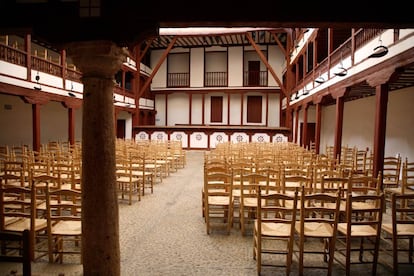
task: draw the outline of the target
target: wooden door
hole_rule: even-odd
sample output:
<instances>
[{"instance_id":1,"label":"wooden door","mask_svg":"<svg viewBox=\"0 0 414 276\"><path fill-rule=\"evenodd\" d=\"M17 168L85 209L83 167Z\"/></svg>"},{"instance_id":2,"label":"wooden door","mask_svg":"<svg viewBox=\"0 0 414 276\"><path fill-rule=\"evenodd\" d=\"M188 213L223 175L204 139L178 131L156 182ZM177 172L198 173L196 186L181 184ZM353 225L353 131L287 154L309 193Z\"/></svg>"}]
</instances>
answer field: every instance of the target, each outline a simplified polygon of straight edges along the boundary
<instances>
[{"instance_id":1,"label":"wooden door","mask_svg":"<svg viewBox=\"0 0 414 276\"><path fill-rule=\"evenodd\" d=\"M117 134L117 138L121 138L121 139L125 138L126 121L123 119L118 119L117 122L116 132Z\"/></svg>"},{"instance_id":2,"label":"wooden door","mask_svg":"<svg viewBox=\"0 0 414 276\"><path fill-rule=\"evenodd\" d=\"M258 61L248 61L248 85L251 86L259 86L260 82L260 62Z\"/></svg>"}]
</instances>

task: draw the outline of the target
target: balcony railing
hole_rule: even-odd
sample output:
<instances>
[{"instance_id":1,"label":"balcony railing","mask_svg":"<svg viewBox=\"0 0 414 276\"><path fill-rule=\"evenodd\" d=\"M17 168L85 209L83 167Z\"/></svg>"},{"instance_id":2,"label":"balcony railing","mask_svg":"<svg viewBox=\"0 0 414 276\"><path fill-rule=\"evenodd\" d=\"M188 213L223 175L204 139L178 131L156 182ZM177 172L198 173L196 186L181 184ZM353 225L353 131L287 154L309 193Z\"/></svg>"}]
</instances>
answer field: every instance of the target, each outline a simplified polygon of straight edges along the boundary
<instances>
[{"instance_id":1,"label":"balcony railing","mask_svg":"<svg viewBox=\"0 0 414 276\"><path fill-rule=\"evenodd\" d=\"M305 87L308 89L312 89L318 85L313 81L320 76L327 72L328 73L325 77L324 81L327 81L336 76L332 74L329 74L330 70L337 64L347 57L351 57L352 62L351 66L354 66L354 55L356 51L364 46L371 41L376 37L380 36L387 29L358 29L354 34L338 47L333 51L322 61L318 64L301 79L298 80L295 87L292 91L302 90L306 84L310 83L313 85Z\"/></svg>"},{"instance_id":2,"label":"balcony railing","mask_svg":"<svg viewBox=\"0 0 414 276\"><path fill-rule=\"evenodd\" d=\"M260 87L267 86L268 84L268 72L266 71L245 71L243 77L243 86L247 87L256 86Z\"/></svg>"},{"instance_id":3,"label":"balcony railing","mask_svg":"<svg viewBox=\"0 0 414 276\"><path fill-rule=\"evenodd\" d=\"M18 65L26 67L27 64L26 59L26 54L25 52L15 48L1 44L0 45L0 60L1 60Z\"/></svg>"},{"instance_id":4,"label":"balcony railing","mask_svg":"<svg viewBox=\"0 0 414 276\"><path fill-rule=\"evenodd\" d=\"M190 74L188 73L168 73L167 80L167 87L189 87L190 83Z\"/></svg>"},{"instance_id":5,"label":"balcony railing","mask_svg":"<svg viewBox=\"0 0 414 276\"><path fill-rule=\"evenodd\" d=\"M227 72L205 72L204 82L204 86L207 87L227 87L228 85L228 83Z\"/></svg>"},{"instance_id":6,"label":"balcony railing","mask_svg":"<svg viewBox=\"0 0 414 276\"><path fill-rule=\"evenodd\" d=\"M62 75L62 66L53 62L34 56L31 57L32 65L32 69L36 70L53 75L60 76Z\"/></svg>"}]
</instances>

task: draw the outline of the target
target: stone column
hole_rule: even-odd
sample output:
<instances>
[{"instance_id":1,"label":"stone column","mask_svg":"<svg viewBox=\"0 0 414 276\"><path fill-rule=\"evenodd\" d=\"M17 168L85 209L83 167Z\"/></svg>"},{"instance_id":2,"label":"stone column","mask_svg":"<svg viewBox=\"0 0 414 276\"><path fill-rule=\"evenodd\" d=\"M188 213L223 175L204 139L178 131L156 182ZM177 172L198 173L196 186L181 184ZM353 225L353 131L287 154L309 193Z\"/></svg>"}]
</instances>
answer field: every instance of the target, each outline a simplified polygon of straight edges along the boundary
<instances>
[{"instance_id":1,"label":"stone column","mask_svg":"<svg viewBox=\"0 0 414 276\"><path fill-rule=\"evenodd\" d=\"M82 81L84 86L83 97L82 153L82 197L83 201L82 220L82 247L83 275L120 275L119 219L115 169L116 164L115 151L114 109L113 102L113 91L115 83L114 76L126 59L126 51L110 41L87 41L67 44L67 52L82 73Z\"/></svg>"}]
</instances>

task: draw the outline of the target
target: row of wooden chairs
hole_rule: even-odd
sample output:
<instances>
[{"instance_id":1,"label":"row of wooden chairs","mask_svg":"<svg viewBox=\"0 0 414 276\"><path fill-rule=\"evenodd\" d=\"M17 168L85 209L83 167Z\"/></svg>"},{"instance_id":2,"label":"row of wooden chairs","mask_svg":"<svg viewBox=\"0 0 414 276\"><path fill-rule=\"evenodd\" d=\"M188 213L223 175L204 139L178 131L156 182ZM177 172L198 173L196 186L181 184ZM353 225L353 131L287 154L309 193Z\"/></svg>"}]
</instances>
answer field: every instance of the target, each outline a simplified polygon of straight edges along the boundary
<instances>
[{"instance_id":1,"label":"row of wooden chairs","mask_svg":"<svg viewBox=\"0 0 414 276\"><path fill-rule=\"evenodd\" d=\"M307 269L327 269L327 275L331 275L334 261L342 265L349 276L351 272L351 264L364 263L372 263L371 272L375 275L378 259L382 217L383 194L355 195L349 194L346 201L347 215L343 221L340 217L341 188L335 194L319 193L307 193L303 186L290 195L282 193L265 194L259 193L257 215L255 222L254 235L253 257L257 263L257 268L259 275L263 266L280 266L285 268L286 276L291 272L292 259L296 254L298 261L298 275L306 275ZM276 254L285 255L285 262L276 261L268 257ZM309 262L308 255L320 256L320 260L313 257ZM357 250L359 254L359 260L355 260L354 254ZM367 252L374 252L374 257L367 256ZM359 203L371 203L363 207Z\"/></svg>"},{"instance_id":2,"label":"row of wooden chairs","mask_svg":"<svg viewBox=\"0 0 414 276\"><path fill-rule=\"evenodd\" d=\"M81 237L81 191L68 187L62 188L57 177L48 175L31 176L31 184L29 187L4 183L4 175L1 176L0 207L2 216L0 224L0 230L21 232L28 228L30 232L30 255L32 261L36 261L44 256L48 256L49 261L63 263L63 255L72 254L81 254L81 249L80 245ZM69 241L73 242L72 246L68 246Z\"/></svg>"},{"instance_id":3,"label":"row of wooden chairs","mask_svg":"<svg viewBox=\"0 0 414 276\"><path fill-rule=\"evenodd\" d=\"M131 205L135 196L139 202L141 197L145 195L146 191L153 193L154 186L156 182L160 182L172 172L184 167L186 161L185 154L180 143L176 141L139 141L139 142L121 139L118 139L116 143L116 183L121 200L127 199L128 204Z\"/></svg>"},{"instance_id":4,"label":"row of wooden chairs","mask_svg":"<svg viewBox=\"0 0 414 276\"><path fill-rule=\"evenodd\" d=\"M262 266L262 254L280 252L282 248L286 248L287 262L279 265L285 266L288 274L292 263L292 254L298 254L299 271L301 275L307 266L304 256L311 253L316 253L324 256L320 263L327 265L318 268L327 268L330 275L334 260L343 266L348 276L351 270L351 265L362 263L372 263L371 271L375 274L378 262L379 251L384 249L385 245L380 248L381 243L385 241L391 241L391 249L385 250L394 253L403 251L397 241L407 237L410 245L414 236L413 211L413 202L402 206L399 198L410 195L395 192L391 194L396 206L391 207L390 212L394 218L398 212L405 212L407 218L404 222L392 224L398 224L398 230L390 231L391 224L383 223L382 217L385 212L385 197L381 184L382 172L375 178L369 175L355 171L347 174L321 174L317 183L314 177L300 176L291 176L302 180L287 189L286 182L288 176L285 169L279 170L273 183L280 183L269 187L269 174L265 177L256 172L255 157L247 158L251 165L239 169L231 168L236 164L235 160L243 159L239 151L237 157L228 158L228 151L223 154L208 154L205 158L204 184L202 193L203 209L208 235L217 226L229 234L235 219L235 214L239 214L241 233L246 234L244 219L253 225L254 247L254 257L257 261L259 274ZM259 212L267 213L266 219L274 219L288 221L280 208L290 212L296 211L294 226L294 230L291 230L293 226L268 224L258 230ZM336 224L329 228L316 223L316 214L328 212L323 208L328 208L336 212L334 216L324 216L324 221L328 218L337 218ZM335 197L338 201L322 204L312 204L306 205L305 197L320 195L329 198ZM275 239L280 241L281 237L271 237L276 232L281 235L289 246L285 247L278 246L262 248L262 244L258 240L263 238L267 245ZM306 250L305 240L313 238L324 241L321 251ZM308 217L303 212L313 213L311 217L311 227L300 227L301 217ZM277 206L268 206L266 202L271 202L272 195L282 197L272 202L278 202ZM396 256L391 266L397 272L399 262ZM408 263L412 261L412 246L408 246ZM373 258L369 260L364 252L374 252ZM293 240L297 242L296 250L292 245ZM300 229L309 230L308 236ZM262 230L266 233L262 235L256 234ZM359 257L354 257L355 252L359 252ZM305 211L309 205L312 211ZM259 210L263 206L267 211ZM405 202L412 200L405 197ZM330 228L333 231L322 231ZM324 237L322 233L330 233ZM235 212L238 204L239 211ZM294 203L295 196L298 203ZM247 183L245 188L243 182Z\"/></svg>"}]
</instances>

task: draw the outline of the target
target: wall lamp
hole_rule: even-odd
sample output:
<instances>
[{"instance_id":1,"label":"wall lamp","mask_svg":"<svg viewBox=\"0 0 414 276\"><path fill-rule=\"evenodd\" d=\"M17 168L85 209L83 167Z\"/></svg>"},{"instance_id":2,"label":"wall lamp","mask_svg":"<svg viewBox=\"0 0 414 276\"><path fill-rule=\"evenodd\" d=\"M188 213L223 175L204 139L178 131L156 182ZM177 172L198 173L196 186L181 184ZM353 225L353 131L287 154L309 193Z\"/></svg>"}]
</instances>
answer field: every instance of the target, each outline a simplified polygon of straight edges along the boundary
<instances>
[{"instance_id":1,"label":"wall lamp","mask_svg":"<svg viewBox=\"0 0 414 276\"><path fill-rule=\"evenodd\" d=\"M372 54L367 57L372 58L377 58L385 56L388 52L388 48L387 47L382 45L382 41L383 40L379 39L379 45L374 48Z\"/></svg>"},{"instance_id":2,"label":"wall lamp","mask_svg":"<svg viewBox=\"0 0 414 276\"><path fill-rule=\"evenodd\" d=\"M36 77L35 76L36 84L34 87L34 89L39 90L41 90L41 86L39 82L40 79L39 72L38 70Z\"/></svg>"},{"instance_id":3,"label":"wall lamp","mask_svg":"<svg viewBox=\"0 0 414 276\"><path fill-rule=\"evenodd\" d=\"M321 84L325 82L325 79L322 77L320 71L319 74L318 78L315 79L315 81L316 83Z\"/></svg>"},{"instance_id":4,"label":"wall lamp","mask_svg":"<svg viewBox=\"0 0 414 276\"><path fill-rule=\"evenodd\" d=\"M342 77L347 75L347 71L348 72L346 68L345 69L342 65L338 67L338 71L334 72L335 75L338 76Z\"/></svg>"},{"instance_id":5,"label":"wall lamp","mask_svg":"<svg viewBox=\"0 0 414 276\"><path fill-rule=\"evenodd\" d=\"M299 99L300 95L299 97L299 91L297 91L295 97L295 99Z\"/></svg>"},{"instance_id":6,"label":"wall lamp","mask_svg":"<svg viewBox=\"0 0 414 276\"><path fill-rule=\"evenodd\" d=\"M339 66L336 72L333 73L337 76L342 76L340 77L346 76L348 71L347 70L343 65L343 61L342 52L341 53L341 59L339 65Z\"/></svg>"}]
</instances>

